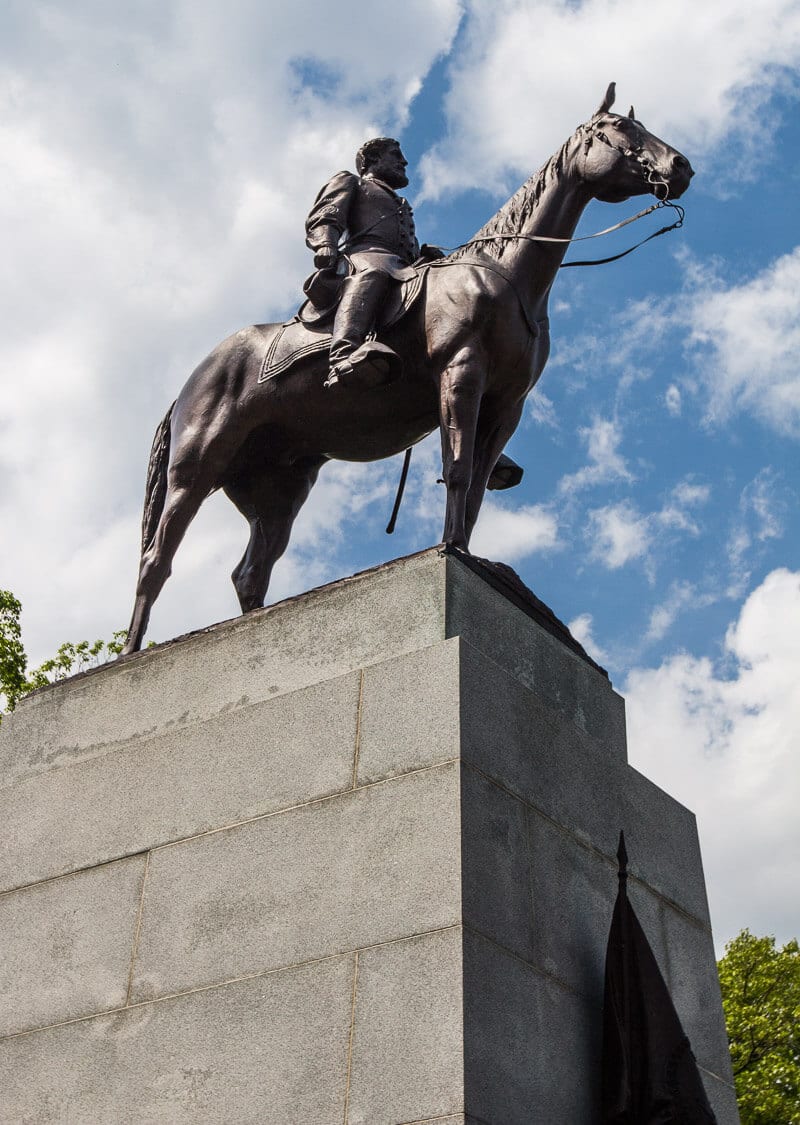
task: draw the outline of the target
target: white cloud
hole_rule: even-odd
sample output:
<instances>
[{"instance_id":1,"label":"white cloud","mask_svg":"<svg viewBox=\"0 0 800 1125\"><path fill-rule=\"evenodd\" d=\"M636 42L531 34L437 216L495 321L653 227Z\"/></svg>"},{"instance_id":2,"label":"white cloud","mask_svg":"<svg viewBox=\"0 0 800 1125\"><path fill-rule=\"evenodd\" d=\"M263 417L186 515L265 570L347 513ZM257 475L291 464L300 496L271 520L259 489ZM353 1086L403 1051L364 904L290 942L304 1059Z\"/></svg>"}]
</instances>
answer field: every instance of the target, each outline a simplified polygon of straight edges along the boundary
<instances>
[{"instance_id":1,"label":"white cloud","mask_svg":"<svg viewBox=\"0 0 800 1125\"><path fill-rule=\"evenodd\" d=\"M558 524L554 514L541 505L523 506L513 510L502 507L495 501L487 500L483 506L469 546L474 554L496 560L516 562L535 553L555 549L558 545Z\"/></svg>"},{"instance_id":2,"label":"white cloud","mask_svg":"<svg viewBox=\"0 0 800 1125\"><path fill-rule=\"evenodd\" d=\"M665 393L665 403L668 413L673 417L678 417L681 415L682 403L682 398L680 390L675 384L671 384Z\"/></svg>"},{"instance_id":3,"label":"white cloud","mask_svg":"<svg viewBox=\"0 0 800 1125\"><path fill-rule=\"evenodd\" d=\"M712 604L719 599L718 592L699 592L693 583L686 581L673 581L665 599L651 611L645 638L649 642L658 641L666 635L680 614L690 609L699 609Z\"/></svg>"},{"instance_id":4,"label":"white cloud","mask_svg":"<svg viewBox=\"0 0 800 1125\"><path fill-rule=\"evenodd\" d=\"M708 502L711 494L711 486L693 483L689 478L677 484L672 491L672 496L677 504L683 507L704 504Z\"/></svg>"},{"instance_id":5,"label":"white cloud","mask_svg":"<svg viewBox=\"0 0 800 1125\"><path fill-rule=\"evenodd\" d=\"M783 537L786 502L781 494L782 480L770 467L765 467L743 488L739 498L738 512L728 539L727 553L732 572L731 582L734 589L740 588L749 579L748 560L754 550L772 539Z\"/></svg>"},{"instance_id":6,"label":"white cloud","mask_svg":"<svg viewBox=\"0 0 800 1125\"><path fill-rule=\"evenodd\" d=\"M425 162L426 193L433 196L456 187L483 187L495 192L509 189L509 178L528 174L596 108L611 78L617 81L624 110L631 99L648 128L688 151L696 165L733 133L739 144L730 147L743 162L756 143L763 146L768 125L757 113L772 90L792 85L791 71L800 61L800 10L794 0L764 0L757 7L742 0L708 0L701 7L689 0L679 0L654 18L650 6L617 0L585 0L575 3L545 0L534 5L518 0L489 3L473 0L468 6L470 20L451 71L447 139L436 146ZM565 43L568 47L570 73L580 79L563 82Z\"/></svg>"},{"instance_id":7,"label":"white cloud","mask_svg":"<svg viewBox=\"0 0 800 1125\"><path fill-rule=\"evenodd\" d=\"M646 556L651 544L650 522L647 517L640 514L630 502L623 502L592 510L588 514L587 538L590 542L590 556L609 569L617 569L636 559Z\"/></svg>"},{"instance_id":8,"label":"white cloud","mask_svg":"<svg viewBox=\"0 0 800 1125\"><path fill-rule=\"evenodd\" d=\"M744 926L786 940L800 932L797 895L800 819L797 815L800 787L796 737L800 722L800 573L778 568L749 597L725 637L727 663L718 668L709 659L683 654L672 656L657 669L633 669L624 690L627 701L630 762L697 813L716 938L720 946Z\"/></svg>"},{"instance_id":9,"label":"white cloud","mask_svg":"<svg viewBox=\"0 0 800 1125\"><path fill-rule=\"evenodd\" d=\"M797 377L797 356L800 351L800 307L795 296L800 289L800 245L748 279L732 285L724 282L719 264L697 261L686 253L680 254L685 280L684 292L670 297L649 297L633 302L615 316L615 330L620 342L611 353L605 353L604 363L621 371L620 390L639 375L648 358L663 351L665 338L679 331L683 339L683 348L691 370L681 380L682 389L672 382L663 396L666 408L671 417L682 416L684 393L703 401L703 422L710 426L722 425L737 413L747 413L783 436L800 437L800 381ZM589 332L573 340L555 363L570 363L579 368L587 359L594 363L599 353L598 339Z\"/></svg>"},{"instance_id":10,"label":"white cloud","mask_svg":"<svg viewBox=\"0 0 800 1125\"><path fill-rule=\"evenodd\" d=\"M692 483L689 478L675 485L661 508L643 515L629 499L589 511L585 535L590 544L590 556L608 569L614 570L638 559L644 559L649 578L653 578L653 551L659 543L667 542L677 532L698 536L700 528L688 509L707 503L710 496L709 486Z\"/></svg>"},{"instance_id":11,"label":"white cloud","mask_svg":"<svg viewBox=\"0 0 800 1125\"><path fill-rule=\"evenodd\" d=\"M559 483L559 491L563 494L573 494L583 488L618 480L632 482L634 478L618 448L622 437L621 427L616 420L595 417L590 426L579 429L579 437L587 449L589 463L575 473L564 476Z\"/></svg>"},{"instance_id":12,"label":"white cloud","mask_svg":"<svg viewBox=\"0 0 800 1125\"><path fill-rule=\"evenodd\" d=\"M602 665L609 659L609 654L596 640L593 634L593 616L588 613L582 613L568 623L568 629L575 639L581 644L592 659Z\"/></svg>"},{"instance_id":13,"label":"white cloud","mask_svg":"<svg viewBox=\"0 0 800 1125\"><path fill-rule=\"evenodd\" d=\"M708 418L712 421L723 421L736 411L747 411L778 432L792 436L800 436L800 381L797 376L797 358L800 353L800 309L797 298L800 287L800 247L796 247L753 278L726 288L714 283L693 292L689 316L690 346L709 395Z\"/></svg>"},{"instance_id":14,"label":"white cloud","mask_svg":"<svg viewBox=\"0 0 800 1125\"><path fill-rule=\"evenodd\" d=\"M526 402L526 412L535 422L553 429L558 429L558 421L553 401L536 385L528 396Z\"/></svg>"},{"instance_id":15,"label":"white cloud","mask_svg":"<svg viewBox=\"0 0 800 1125\"><path fill-rule=\"evenodd\" d=\"M700 529L695 519L690 515L688 510L708 503L711 493L710 486L695 484L688 479L675 486L661 510L653 514L652 520L664 528L687 532L698 536Z\"/></svg>"},{"instance_id":16,"label":"white cloud","mask_svg":"<svg viewBox=\"0 0 800 1125\"><path fill-rule=\"evenodd\" d=\"M675 334L679 332L689 371L681 378L681 387L670 383L663 399L671 417L682 416L684 394L700 400L703 423L720 427L738 413L746 413L781 435L800 438L800 381L797 377L797 357L800 352L800 306L796 298L800 287L800 245L748 279L726 285L719 263L696 260L686 252L678 254L684 274L684 292L668 297L649 296L629 304L614 317L615 348L609 352L590 331L572 340L553 361L580 369L585 363L596 364L602 352L604 364L621 372L618 389L622 390L643 371L648 360L675 346Z\"/></svg>"}]
</instances>

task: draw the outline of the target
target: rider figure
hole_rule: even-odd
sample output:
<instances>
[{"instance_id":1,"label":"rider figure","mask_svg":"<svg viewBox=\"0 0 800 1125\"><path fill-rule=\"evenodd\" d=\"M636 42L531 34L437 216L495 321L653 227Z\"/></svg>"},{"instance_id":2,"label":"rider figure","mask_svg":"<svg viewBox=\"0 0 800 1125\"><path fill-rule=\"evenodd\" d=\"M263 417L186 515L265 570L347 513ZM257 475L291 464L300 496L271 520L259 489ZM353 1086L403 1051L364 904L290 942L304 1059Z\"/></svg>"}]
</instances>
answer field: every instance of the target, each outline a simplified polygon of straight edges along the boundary
<instances>
[{"instance_id":1,"label":"rider figure","mask_svg":"<svg viewBox=\"0 0 800 1125\"><path fill-rule=\"evenodd\" d=\"M358 175L345 171L339 172L320 190L306 222L307 244L314 252L314 264L317 269L335 270L341 252L349 261L351 273L344 279L334 321L330 354L330 373L325 386L335 386L342 378L345 382L360 365L375 359L374 353L379 347L385 356L394 354L381 345L363 346L392 282L414 278L413 264L420 256L411 206L394 190L408 185L407 162L396 139L382 137L368 140L355 155ZM426 260L442 255L438 250L424 246L422 252ZM339 242L344 234L346 240L340 248Z\"/></svg>"}]
</instances>

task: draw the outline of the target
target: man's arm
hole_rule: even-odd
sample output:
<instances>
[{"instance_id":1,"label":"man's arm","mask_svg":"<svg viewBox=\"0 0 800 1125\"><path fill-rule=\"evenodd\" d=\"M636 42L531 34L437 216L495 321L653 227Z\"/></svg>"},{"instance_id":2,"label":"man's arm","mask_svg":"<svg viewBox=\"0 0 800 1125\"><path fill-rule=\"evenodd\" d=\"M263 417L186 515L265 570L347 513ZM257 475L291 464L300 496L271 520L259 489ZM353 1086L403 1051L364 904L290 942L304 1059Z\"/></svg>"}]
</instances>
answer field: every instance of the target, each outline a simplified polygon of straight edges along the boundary
<instances>
[{"instance_id":1,"label":"man's arm","mask_svg":"<svg viewBox=\"0 0 800 1125\"><path fill-rule=\"evenodd\" d=\"M338 172L320 191L306 221L306 243L314 252L314 265L318 268L325 268L334 265L338 257L338 242L348 223L348 215L350 204L359 179L351 172Z\"/></svg>"}]
</instances>

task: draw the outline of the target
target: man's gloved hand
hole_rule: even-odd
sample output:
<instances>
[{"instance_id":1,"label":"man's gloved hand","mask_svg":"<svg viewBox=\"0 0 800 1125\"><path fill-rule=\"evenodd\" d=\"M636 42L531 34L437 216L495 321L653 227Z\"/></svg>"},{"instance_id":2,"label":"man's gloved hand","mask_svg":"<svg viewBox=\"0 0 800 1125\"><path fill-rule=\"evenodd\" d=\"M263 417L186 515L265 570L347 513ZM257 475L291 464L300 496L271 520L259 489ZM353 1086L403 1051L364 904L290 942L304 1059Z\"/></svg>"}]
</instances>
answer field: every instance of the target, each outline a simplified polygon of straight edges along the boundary
<instances>
[{"instance_id":1,"label":"man's gloved hand","mask_svg":"<svg viewBox=\"0 0 800 1125\"><path fill-rule=\"evenodd\" d=\"M314 266L318 269L322 269L331 268L335 266L338 259L338 251L333 247L321 247L315 254L313 260Z\"/></svg>"},{"instance_id":2,"label":"man's gloved hand","mask_svg":"<svg viewBox=\"0 0 800 1125\"><path fill-rule=\"evenodd\" d=\"M440 247L425 243L420 246L420 258L424 261L432 261L440 259L446 256L444 252Z\"/></svg>"}]
</instances>

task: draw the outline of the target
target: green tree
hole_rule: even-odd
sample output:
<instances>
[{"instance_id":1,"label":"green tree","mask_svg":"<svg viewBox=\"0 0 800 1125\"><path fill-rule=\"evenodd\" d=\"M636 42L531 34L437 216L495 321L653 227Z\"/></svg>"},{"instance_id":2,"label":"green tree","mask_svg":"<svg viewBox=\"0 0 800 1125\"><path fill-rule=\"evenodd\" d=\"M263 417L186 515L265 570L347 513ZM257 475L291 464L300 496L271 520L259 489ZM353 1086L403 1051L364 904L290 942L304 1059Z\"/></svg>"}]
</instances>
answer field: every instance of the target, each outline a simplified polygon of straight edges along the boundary
<instances>
[{"instance_id":1,"label":"green tree","mask_svg":"<svg viewBox=\"0 0 800 1125\"><path fill-rule=\"evenodd\" d=\"M13 710L18 699L25 692L27 659L21 638L20 616L21 612L21 604L10 591L0 590L0 695L5 697L7 710Z\"/></svg>"},{"instance_id":2,"label":"green tree","mask_svg":"<svg viewBox=\"0 0 800 1125\"><path fill-rule=\"evenodd\" d=\"M726 946L725 954L719 963L720 982L742 1125L800 1125L800 947L795 939L777 949L774 937L757 937L745 929Z\"/></svg>"},{"instance_id":3,"label":"green tree","mask_svg":"<svg viewBox=\"0 0 800 1125\"><path fill-rule=\"evenodd\" d=\"M27 658L21 637L21 603L10 591L0 590L0 697L5 697L5 711L13 711L21 697L36 689L103 663L121 652L126 634L125 630L115 631L111 641L94 641L66 642L59 647L55 656L47 660L27 674ZM0 719L3 709L0 705Z\"/></svg>"}]
</instances>

